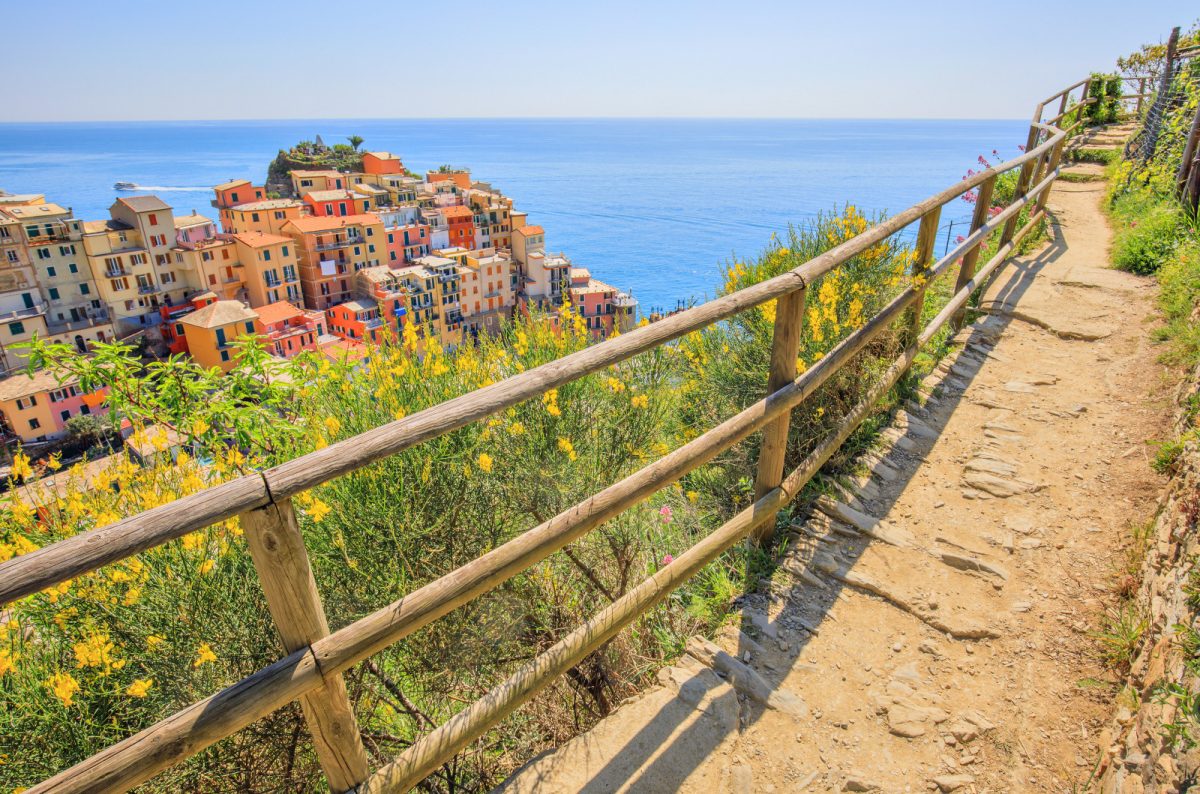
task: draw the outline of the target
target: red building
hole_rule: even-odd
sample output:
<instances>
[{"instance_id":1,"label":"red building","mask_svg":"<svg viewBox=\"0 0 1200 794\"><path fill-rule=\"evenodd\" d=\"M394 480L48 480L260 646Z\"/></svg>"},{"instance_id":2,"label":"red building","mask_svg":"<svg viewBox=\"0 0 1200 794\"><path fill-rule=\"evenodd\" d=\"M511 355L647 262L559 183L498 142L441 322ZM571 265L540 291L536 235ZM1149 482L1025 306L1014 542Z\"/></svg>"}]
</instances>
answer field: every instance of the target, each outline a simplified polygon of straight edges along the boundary
<instances>
[{"instance_id":1,"label":"red building","mask_svg":"<svg viewBox=\"0 0 1200 794\"><path fill-rule=\"evenodd\" d=\"M362 163L363 172L367 174L379 175L392 174L405 174L405 169L399 156L386 152L364 152Z\"/></svg>"},{"instance_id":2,"label":"red building","mask_svg":"<svg viewBox=\"0 0 1200 794\"><path fill-rule=\"evenodd\" d=\"M383 340L386 329L385 322L381 319L378 303L367 300L350 300L327 309L328 325L330 332L345 339L361 342L379 342Z\"/></svg>"},{"instance_id":3,"label":"red building","mask_svg":"<svg viewBox=\"0 0 1200 794\"><path fill-rule=\"evenodd\" d=\"M272 354L284 358L291 358L306 350L318 351L318 340L324 333L325 318L321 312L306 311L285 301L281 301L257 308L258 318L255 322L256 331L262 338L263 343Z\"/></svg>"},{"instance_id":4,"label":"red building","mask_svg":"<svg viewBox=\"0 0 1200 794\"><path fill-rule=\"evenodd\" d=\"M211 205L219 210L219 218L222 228L227 230L231 228L232 219L229 210L233 207L243 204L265 200L266 192L264 187L254 185L248 180L243 179L232 181L215 186L214 191L216 196Z\"/></svg>"},{"instance_id":5,"label":"red building","mask_svg":"<svg viewBox=\"0 0 1200 794\"><path fill-rule=\"evenodd\" d=\"M305 193L302 198L311 215L317 217L344 217L362 214L369 211L372 203L370 198L349 190L322 190Z\"/></svg>"},{"instance_id":6,"label":"red building","mask_svg":"<svg viewBox=\"0 0 1200 794\"><path fill-rule=\"evenodd\" d=\"M442 209L441 211L447 222L449 241L449 247L456 247L472 251L475 247L475 236L474 213L469 207L461 206L450 206Z\"/></svg>"}]
</instances>

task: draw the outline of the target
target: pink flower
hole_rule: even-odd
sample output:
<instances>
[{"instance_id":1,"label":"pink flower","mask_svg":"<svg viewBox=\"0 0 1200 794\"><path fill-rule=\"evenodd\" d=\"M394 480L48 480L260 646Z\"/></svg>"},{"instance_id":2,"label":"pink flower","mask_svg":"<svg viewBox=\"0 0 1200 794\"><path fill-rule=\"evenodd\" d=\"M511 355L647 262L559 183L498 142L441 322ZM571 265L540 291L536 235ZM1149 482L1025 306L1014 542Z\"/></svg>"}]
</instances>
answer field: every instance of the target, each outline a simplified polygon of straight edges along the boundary
<instances>
[{"instance_id":1,"label":"pink flower","mask_svg":"<svg viewBox=\"0 0 1200 794\"><path fill-rule=\"evenodd\" d=\"M965 241L965 237L961 235L957 235L959 236L956 236L956 243L960 244Z\"/></svg>"},{"instance_id":2,"label":"pink flower","mask_svg":"<svg viewBox=\"0 0 1200 794\"><path fill-rule=\"evenodd\" d=\"M671 554L665 554L662 559L661 563L662 567L668 565L673 562L674 558Z\"/></svg>"},{"instance_id":3,"label":"pink flower","mask_svg":"<svg viewBox=\"0 0 1200 794\"><path fill-rule=\"evenodd\" d=\"M671 523L673 516L673 512L670 506L665 505L658 511L664 523Z\"/></svg>"},{"instance_id":4,"label":"pink flower","mask_svg":"<svg viewBox=\"0 0 1200 794\"><path fill-rule=\"evenodd\" d=\"M985 157L981 155L977 158L978 162L986 168L990 165L989 161Z\"/></svg>"},{"instance_id":5,"label":"pink flower","mask_svg":"<svg viewBox=\"0 0 1200 794\"><path fill-rule=\"evenodd\" d=\"M1132 228L1134 228L1138 226L1138 222L1136 221L1131 221L1130 226Z\"/></svg>"},{"instance_id":6,"label":"pink flower","mask_svg":"<svg viewBox=\"0 0 1200 794\"><path fill-rule=\"evenodd\" d=\"M1017 148L1021 151L1024 152L1026 149L1025 145L1021 144L1019 144Z\"/></svg>"},{"instance_id":7,"label":"pink flower","mask_svg":"<svg viewBox=\"0 0 1200 794\"><path fill-rule=\"evenodd\" d=\"M998 206L994 206L989 209L989 216L994 217L1002 212L1004 209Z\"/></svg>"}]
</instances>

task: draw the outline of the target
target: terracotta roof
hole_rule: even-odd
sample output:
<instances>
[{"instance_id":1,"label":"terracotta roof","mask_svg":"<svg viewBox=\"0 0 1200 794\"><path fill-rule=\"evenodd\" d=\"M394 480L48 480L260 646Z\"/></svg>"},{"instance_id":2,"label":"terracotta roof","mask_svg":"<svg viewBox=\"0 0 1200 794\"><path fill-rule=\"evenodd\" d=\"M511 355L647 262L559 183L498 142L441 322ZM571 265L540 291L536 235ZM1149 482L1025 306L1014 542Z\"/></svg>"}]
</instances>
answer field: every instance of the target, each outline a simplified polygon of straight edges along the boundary
<instances>
[{"instance_id":1,"label":"terracotta roof","mask_svg":"<svg viewBox=\"0 0 1200 794\"><path fill-rule=\"evenodd\" d=\"M268 326L305 314L302 310L287 301L280 301L254 309L258 316L258 321L262 324Z\"/></svg>"},{"instance_id":2,"label":"terracotta roof","mask_svg":"<svg viewBox=\"0 0 1200 794\"><path fill-rule=\"evenodd\" d=\"M292 238L284 236L265 233L257 231L248 231L233 234L235 239L252 248L256 248L283 243L292 243Z\"/></svg>"},{"instance_id":3,"label":"terracotta roof","mask_svg":"<svg viewBox=\"0 0 1200 794\"><path fill-rule=\"evenodd\" d=\"M380 223L378 216L373 213L364 213L364 214L344 216L308 217L295 218L288 221L287 225L292 227L303 233L324 231L342 228L354 225L375 224Z\"/></svg>"},{"instance_id":4,"label":"terracotta roof","mask_svg":"<svg viewBox=\"0 0 1200 794\"><path fill-rule=\"evenodd\" d=\"M164 211L170 211L172 208L155 195L148 195L144 196L135 196L118 198L117 202L125 205L135 212Z\"/></svg>"},{"instance_id":5,"label":"terracotta roof","mask_svg":"<svg viewBox=\"0 0 1200 794\"><path fill-rule=\"evenodd\" d=\"M517 229L516 231L521 233L526 236L540 234L544 234L544 229L539 225L526 225Z\"/></svg>"},{"instance_id":6,"label":"terracotta roof","mask_svg":"<svg viewBox=\"0 0 1200 794\"><path fill-rule=\"evenodd\" d=\"M294 176L306 177L309 176L328 176L341 177L345 175L338 171L330 169L324 170L305 170L300 169L290 171L289 173Z\"/></svg>"},{"instance_id":7,"label":"terracotta roof","mask_svg":"<svg viewBox=\"0 0 1200 794\"><path fill-rule=\"evenodd\" d=\"M238 322L258 319L259 315L239 301L227 300L221 300L204 307L181 318L178 322L195 327L206 328L216 328Z\"/></svg>"},{"instance_id":8,"label":"terracotta roof","mask_svg":"<svg viewBox=\"0 0 1200 794\"><path fill-rule=\"evenodd\" d=\"M401 160L399 156L386 151L370 151L363 154L369 154L381 160Z\"/></svg>"},{"instance_id":9,"label":"terracotta roof","mask_svg":"<svg viewBox=\"0 0 1200 794\"><path fill-rule=\"evenodd\" d=\"M474 214L472 210L464 206L450 206L441 209L446 218L464 217L471 218Z\"/></svg>"},{"instance_id":10,"label":"terracotta roof","mask_svg":"<svg viewBox=\"0 0 1200 794\"><path fill-rule=\"evenodd\" d=\"M36 372L31 375L23 372L0 380L0 401L8 401L60 388L65 385L77 382L76 378L68 375L60 382L58 375L53 370L44 369Z\"/></svg>"},{"instance_id":11,"label":"terracotta roof","mask_svg":"<svg viewBox=\"0 0 1200 794\"><path fill-rule=\"evenodd\" d=\"M247 184L251 184L250 180L244 179L233 180L214 186L214 191L218 191L225 190Z\"/></svg>"}]
</instances>

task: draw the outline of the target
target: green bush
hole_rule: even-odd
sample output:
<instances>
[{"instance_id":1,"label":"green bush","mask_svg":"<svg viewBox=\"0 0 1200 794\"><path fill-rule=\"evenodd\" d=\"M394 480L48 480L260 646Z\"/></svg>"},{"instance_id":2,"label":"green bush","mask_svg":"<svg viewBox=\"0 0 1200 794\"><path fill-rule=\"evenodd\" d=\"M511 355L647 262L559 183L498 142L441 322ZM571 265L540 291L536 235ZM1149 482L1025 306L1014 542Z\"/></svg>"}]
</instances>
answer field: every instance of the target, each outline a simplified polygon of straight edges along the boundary
<instances>
[{"instance_id":1,"label":"green bush","mask_svg":"<svg viewBox=\"0 0 1200 794\"><path fill-rule=\"evenodd\" d=\"M1122 94L1123 83L1118 75L1093 73L1090 81L1088 96L1096 101L1089 105L1086 111L1086 117L1094 124L1112 123L1118 120L1119 112L1119 101Z\"/></svg>"},{"instance_id":2,"label":"green bush","mask_svg":"<svg viewBox=\"0 0 1200 794\"><path fill-rule=\"evenodd\" d=\"M1173 255L1177 247L1182 213L1175 207L1165 205L1154 209L1138 219L1128 221L1127 225L1117 230L1112 247L1112 261L1116 268L1140 275L1150 275L1156 273Z\"/></svg>"}]
</instances>

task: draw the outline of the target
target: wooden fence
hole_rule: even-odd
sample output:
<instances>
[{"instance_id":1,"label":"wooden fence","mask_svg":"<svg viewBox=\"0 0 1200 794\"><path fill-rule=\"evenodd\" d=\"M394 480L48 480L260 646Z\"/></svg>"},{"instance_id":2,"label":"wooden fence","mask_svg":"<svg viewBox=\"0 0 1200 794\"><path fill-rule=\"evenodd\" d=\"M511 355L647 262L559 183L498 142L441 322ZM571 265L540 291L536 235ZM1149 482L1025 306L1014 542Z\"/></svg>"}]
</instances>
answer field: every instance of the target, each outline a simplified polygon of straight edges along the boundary
<instances>
[{"instance_id":1,"label":"wooden fence","mask_svg":"<svg viewBox=\"0 0 1200 794\"><path fill-rule=\"evenodd\" d=\"M237 515L288 656L31 788L30 793L125 791L293 701L299 700L324 772L332 791L389 792L409 789L564 672L571 668L744 537L768 540L777 510L786 505L871 412L911 365L918 351L947 323L960 327L971 295L1012 256L1020 241L1043 219L1069 130L1058 126L1074 107L1087 105L1087 79L1058 92L1037 107L1024 154L953 185L788 272L275 467L241 477L0 564L0 606ZM778 300L767 396L667 455L486 554L353 623L330 633L290 497L597 371L772 300ZM629 591L470 706L405 750L396 760L372 773L342 677L346 670L523 571L761 429L764 435L756 480L756 501L659 571ZM796 366L807 287L820 277L913 223L919 223L913 283L799 377ZM791 411L884 330L901 317L907 346L869 393L796 469L784 476L784 452ZM979 191L970 233L941 259L932 261L941 208L971 190ZM927 284L958 263L955 291L947 305L924 328L919 324ZM988 211L998 176L1019 168L1014 201L993 217ZM977 271L984 241L1000 231L996 253ZM1059 114L1043 123L1043 110L1057 99ZM1028 221L1018 229L1019 215L1028 206Z\"/></svg>"}]
</instances>

